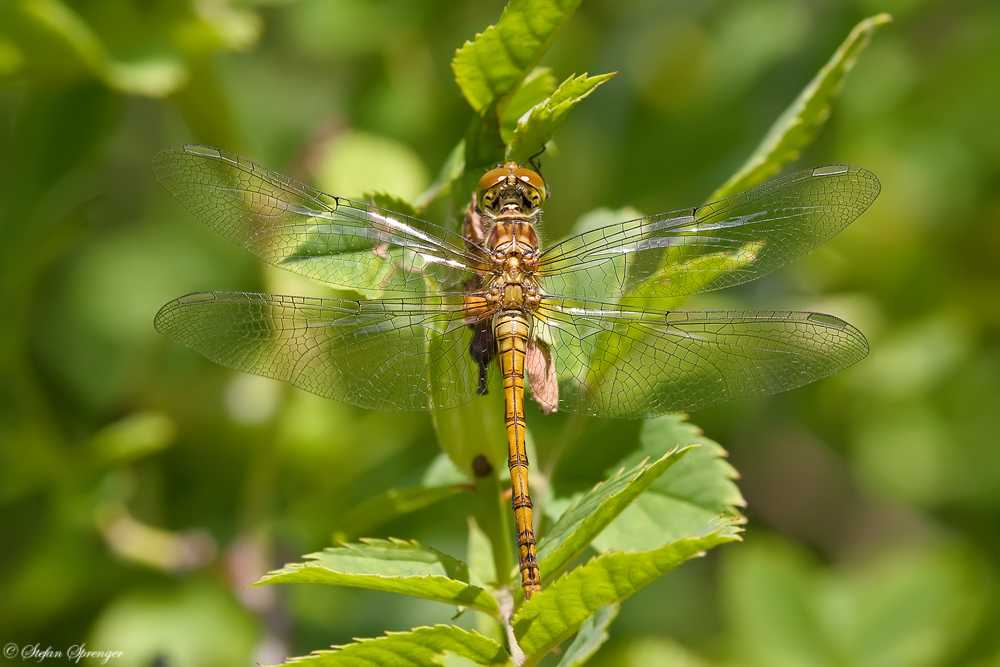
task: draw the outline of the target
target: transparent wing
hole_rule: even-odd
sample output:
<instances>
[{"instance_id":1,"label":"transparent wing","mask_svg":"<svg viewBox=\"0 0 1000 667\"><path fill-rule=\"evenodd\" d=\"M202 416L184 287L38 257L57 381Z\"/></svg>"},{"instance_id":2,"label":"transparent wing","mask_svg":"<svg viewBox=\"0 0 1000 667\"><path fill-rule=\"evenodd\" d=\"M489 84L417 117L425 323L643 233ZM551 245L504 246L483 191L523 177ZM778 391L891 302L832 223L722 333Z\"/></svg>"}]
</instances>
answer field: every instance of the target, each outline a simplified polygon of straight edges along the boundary
<instances>
[{"instance_id":1,"label":"transparent wing","mask_svg":"<svg viewBox=\"0 0 1000 667\"><path fill-rule=\"evenodd\" d=\"M877 197L881 184L870 171L851 165L830 165L794 173L723 200L695 208L657 215L596 229L561 242L541 253L538 272L546 292L550 295L637 305L647 298L674 297L740 284L762 276L824 244L864 212Z\"/></svg>"},{"instance_id":2,"label":"transparent wing","mask_svg":"<svg viewBox=\"0 0 1000 667\"><path fill-rule=\"evenodd\" d=\"M434 297L365 301L330 299L229 292L205 292L187 295L165 305L155 317L155 327L167 337L227 367L288 382L316 394L366 408L388 411L414 411L454 407L476 397L480 370L468 352L473 330L464 323L465 312L462 297Z\"/></svg>"},{"instance_id":3,"label":"transparent wing","mask_svg":"<svg viewBox=\"0 0 1000 667\"><path fill-rule=\"evenodd\" d=\"M456 290L463 280L486 269L488 259L482 249L467 243L461 236L430 223L376 207L328 195L224 151L204 146L187 145L166 149L155 156L151 166L158 180L193 214L213 230L271 264L339 287L358 290L369 297L424 294L431 283L439 291Z\"/></svg>"},{"instance_id":4,"label":"transparent wing","mask_svg":"<svg viewBox=\"0 0 1000 667\"><path fill-rule=\"evenodd\" d=\"M534 335L549 344L559 381L559 409L603 417L644 418L672 412L690 411L737 398L766 395L797 387L833 374L867 356L868 344L859 330L832 316L806 312L763 312L741 311L689 312L614 307L599 303L546 299L536 314Z\"/></svg>"}]
</instances>

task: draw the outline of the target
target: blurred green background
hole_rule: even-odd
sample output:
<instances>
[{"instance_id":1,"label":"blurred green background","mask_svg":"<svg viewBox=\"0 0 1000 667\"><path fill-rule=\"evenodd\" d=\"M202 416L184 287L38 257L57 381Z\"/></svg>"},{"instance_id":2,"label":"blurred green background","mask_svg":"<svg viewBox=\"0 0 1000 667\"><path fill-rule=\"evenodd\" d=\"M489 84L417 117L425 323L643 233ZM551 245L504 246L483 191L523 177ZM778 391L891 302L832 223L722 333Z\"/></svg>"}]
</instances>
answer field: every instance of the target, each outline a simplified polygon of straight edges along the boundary
<instances>
[{"instance_id":1,"label":"blurred green background","mask_svg":"<svg viewBox=\"0 0 1000 667\"><path fill-rule=\"evenodd\" d=\"M222 368L158 336L151 322L160 305L188 291L219 289L304 293L312 286L262 264L201 226L153 180L148 162L163 147L190 141L223 147L340 196L378 188L411 198L427 186L471 119L448 65L455 49L500 16L502 0L314 0L232 3L221 0L0 0L0 485L0 643L126 651L115 665L251 665L383 632L451 620L452 607L353 589L290 586L245 590L263 572L328 545L339 518L366 497L418 480L439 451L428 415L370 413ZM864 362L832 378L787 394L724 405L692 415L692 420L729 450L748 504L747 539L686 565L626 602L595 665L1000 665L1000 77L1000 5L994 0L716 0L696 3L656 0L586 0L544 60L560 80L575 72L620 72L575 110L542 163L552 192L542 233L554 241L593 208L630 206L648 214L699 204L741 164L776 118L861 18L886 10L895 16L863 54L819 139L794 167L849 161L872 169L884 184L880 198L860 220L815 254L763 280L689 301L692 308L813 309L843 317L866 332L873 352ZM460 493L427 510L366 530L369 536L410 538L462 558L470 497ZM594 422L586 435L569 445L567 480L588 461L613 461L635 441L638 424ZM566 415L528 414L541 461L564 430Z\"/></svg>"}]
</instances>

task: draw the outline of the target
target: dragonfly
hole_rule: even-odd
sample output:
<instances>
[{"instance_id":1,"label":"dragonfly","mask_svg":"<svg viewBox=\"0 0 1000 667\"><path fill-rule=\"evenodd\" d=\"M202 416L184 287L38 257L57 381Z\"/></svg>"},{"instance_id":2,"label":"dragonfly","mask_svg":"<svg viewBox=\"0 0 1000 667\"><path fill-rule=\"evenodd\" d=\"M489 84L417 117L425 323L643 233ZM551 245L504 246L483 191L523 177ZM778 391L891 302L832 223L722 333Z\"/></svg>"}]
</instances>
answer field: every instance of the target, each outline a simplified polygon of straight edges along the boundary
<instances>
[{"instance_id":1,"label":"dragonfly","mask_svg":"<svg viewBox=\"0 0 1000 667\"><path fill-rule=\"evenodd\" d=\"M527 598L541 591L525 450L525 386L544 412L563 410L596 417L633 419L694 410L733 399L766 395L795 388L830 375L865 358L869 344L857 328L833 316L814 312L736 310L693 312L671 309L680 297L740 284L760 277L816 249L858 218L877 197L881 184L871 172L853 165L829 165L796 172L717 202L592 229L543 248L537 228L549 189L538 172L509 161L487 172L479 182L466 234L366 203L327 194L220 149L187 144L157 153L151 166L157 178L197 219L265 262L347 291L358 298L327 298L213 291L188 294L166 304L155 317L155 327L165 336L224 366L280 380L328 398L383 412L445 410L471 401L488 390L490 376L501 373L521 585Z\"/></svg>"}]
</instances>

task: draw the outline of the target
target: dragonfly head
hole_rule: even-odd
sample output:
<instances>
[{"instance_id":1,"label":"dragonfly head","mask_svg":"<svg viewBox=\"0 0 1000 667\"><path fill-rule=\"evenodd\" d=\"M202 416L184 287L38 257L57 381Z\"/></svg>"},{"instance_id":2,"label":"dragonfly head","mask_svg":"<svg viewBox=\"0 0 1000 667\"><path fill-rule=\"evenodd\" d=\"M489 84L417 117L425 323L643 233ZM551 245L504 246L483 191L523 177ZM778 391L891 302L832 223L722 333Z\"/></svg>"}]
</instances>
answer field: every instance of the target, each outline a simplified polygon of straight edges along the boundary
<instances>
[{"instance_id":1,"label":"dragonfly head","mask_svg":"<svg viewBox=\"0 0 1000 667\"><path fill-rule=\"evenodd\" d=\"M507 162L502 166L489 171L480 179L478 187L478 202L483 209L495 213L507 210L516 210L527 214L539 208L546 199L548 192L545 182L537 172L523 167L514 162Z\"/></svg>"}]
</instances>

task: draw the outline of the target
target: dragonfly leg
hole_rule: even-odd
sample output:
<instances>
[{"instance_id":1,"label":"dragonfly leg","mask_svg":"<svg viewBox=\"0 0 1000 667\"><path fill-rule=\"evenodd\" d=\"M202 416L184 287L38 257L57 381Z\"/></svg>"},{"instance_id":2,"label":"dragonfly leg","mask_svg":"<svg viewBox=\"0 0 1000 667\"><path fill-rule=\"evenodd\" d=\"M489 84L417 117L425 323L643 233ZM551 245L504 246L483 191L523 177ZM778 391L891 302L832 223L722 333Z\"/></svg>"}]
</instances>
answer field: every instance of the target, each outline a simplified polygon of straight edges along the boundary
<instances>
[{"instance_id":1,"label":"dragonfly leg","mask_svg":"<svg viewBox=\"0 0 1000 667\"><path fill-rule=\"evenodd\" d=\"M508 461L512 484L512 506L515 517L521 584L527 599L542 589L537 560L531 501L528 480L528 462L525 446L524 389L524 363L529 333L529 324L525 315L519 311L510 311L499 314L494 324L494 329L502 375L506 410L505 421L508 439L509 456Z\"/></svg>"},{"instance_id":2,"label":"dragonfly leg","mask_svg":"<svg viewBox=\"0 0 1000 667\"><path fill-rule=\"evenodd\" d=\"M479 373L478 395L484 395L488 394L488 368L495 355L494 333L489 321L481 322L470 325L474 332L469 347L469 354L477 364Z\"/></svg>"}]
</instances>

